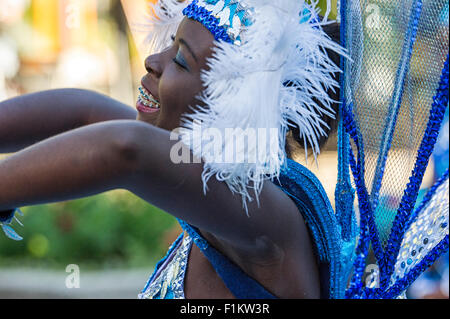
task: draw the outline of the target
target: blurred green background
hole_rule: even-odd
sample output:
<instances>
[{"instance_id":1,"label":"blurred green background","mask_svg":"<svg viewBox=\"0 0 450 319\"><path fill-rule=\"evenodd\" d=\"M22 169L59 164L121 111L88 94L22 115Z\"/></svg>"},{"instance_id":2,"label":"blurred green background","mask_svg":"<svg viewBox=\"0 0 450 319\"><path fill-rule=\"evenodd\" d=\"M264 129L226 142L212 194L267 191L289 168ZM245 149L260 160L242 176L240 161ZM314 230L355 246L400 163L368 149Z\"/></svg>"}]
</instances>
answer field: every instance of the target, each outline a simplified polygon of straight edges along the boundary
<instances>
[{"instance_id":1,"label":"blurred green background","mask_svg":"<svg viewBox=\"0 0 450 319\"><path fill-rule=\"evenodd\" d=\"M175 219L169 215L154 207L129 192L121 190L117 190L99 195L72 201L28 207L22 209L24 216L17 216L24 225L22 228L15 220L12 227L25 239L18 242L13 241L0 234L0 267L24 267L28 266L61 269L72 263L77 264L85 269L143 267L150 269L164 254L169 244L180 233Z\"/></svg>"}]
</instances>

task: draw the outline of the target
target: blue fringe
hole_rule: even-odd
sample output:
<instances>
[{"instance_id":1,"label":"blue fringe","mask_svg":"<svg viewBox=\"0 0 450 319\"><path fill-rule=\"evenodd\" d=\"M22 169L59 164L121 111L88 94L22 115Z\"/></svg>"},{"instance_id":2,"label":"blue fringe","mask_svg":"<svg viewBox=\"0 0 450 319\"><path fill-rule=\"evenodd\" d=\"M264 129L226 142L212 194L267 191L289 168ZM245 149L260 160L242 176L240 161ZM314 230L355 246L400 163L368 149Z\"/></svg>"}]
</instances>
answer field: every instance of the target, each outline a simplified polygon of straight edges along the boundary
<instances>
[{"instance_id":1,"label":"blue fringe","mask_svg":"<svg viewBox=\"0 0 450 319\"><path fill-rule=\"evenodd\" d=\"M383 251L379 240L377 228L375 221L373 212L369 200L369 196L364 183L364 155L363 144L352 113L352 103L344 110L343 118L345 128L357 147L357 163L350 148L349 151L349 157L350 165L354 178L358 195L358 200L360 211L360 238L356 253L357 257L354 266L354 274L350 286L351 289L348 293L362 289L363 285L362 279L365 267L365 260L368 254L370 242L372 242L374 253L379 263L383 263Z\"/></svg>"},{"instance_id":2,"label":"blue fringe","mask_svg":"<svg viewBox=\"0 0 450 319\"><path fill-rule=\"evenodd\" d=\"M346 104L345 95L345 76L346 72L344 72L339 79L341 91L340 92L339 116L338 129L338 179L335 191L335 205L336 217L341 228L341 236L344 241L349 241L356 236L357 228L353 207L355 192L351 185L349 167L348 151L349 147L349 138L347 133L345 132L343 124L343 108ZM346 28L347 26L345 17L347 4L346 0L342 0L340 10L341 19L340 32L340 45L345 48L347 43L346 34ZM340 56L340 67L342 71L346 70L348 62L343 56Z\"/></svg>"}]
</instances>

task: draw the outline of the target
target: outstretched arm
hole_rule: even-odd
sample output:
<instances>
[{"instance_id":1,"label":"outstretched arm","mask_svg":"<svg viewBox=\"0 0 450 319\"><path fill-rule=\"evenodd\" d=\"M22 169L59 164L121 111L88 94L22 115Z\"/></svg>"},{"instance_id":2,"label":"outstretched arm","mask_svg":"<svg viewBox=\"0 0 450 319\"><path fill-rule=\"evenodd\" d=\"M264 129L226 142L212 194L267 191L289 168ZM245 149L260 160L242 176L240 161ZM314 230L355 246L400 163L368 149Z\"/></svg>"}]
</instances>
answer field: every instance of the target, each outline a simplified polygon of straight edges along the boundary
<instances>
[{"instance_id":1,"label":"outstretched arm","mask_svg":"<svg viewBox=\"0 0 450 319\"><path fill-rule=\"evenodd\" d=\"M260 199L262 209L258 208L255 201L249 204L249 218L243 210L240 196L233 196L225 184L212 178L208 184L209 192L204 196L201 175L204 164L176 164L171 159L172 147L180 142L170 139L170 132L139 121L110 121L87 126L53 137L21 151L0 162L0 211L16 207L80 198L119 188L127 189L150 203L179 218L221 239L254 252L258 249L264 249L268 239L279 244L285 240L290 240L293 235L292 231L298 231L299 214L293 203L271 183L265 183Z\"/></svg>"},{"instance_id":2,"label":"outstretched arm","mask_svg":"<svg viewBox=\"0 0 450 319\"><path fill-rule=\"evenodd\" d=\"M122 125L121 121L109 121L83 127L52 137L27 148L8 157L0 162L0 211L16 207L74 199L96 194L116 188L122 188L129 169L126 165L125 157L121 155L121 146L123 138L127 135L126 126Z\"/></svg>"},{"instance_id":3,"label":"outstretched arm","mask_svg":"<svg viewBox=\"0 0 450 319\"><path fill-rule=\"evenodd\" d=\"M77 89L56 89L23 95L4 101L0 102L0 153L12 153L52 136L83 126L103 121L125 119L135 119L137 111L132 108L106 96L92 91Z\"/></svg>"}]
</instances>

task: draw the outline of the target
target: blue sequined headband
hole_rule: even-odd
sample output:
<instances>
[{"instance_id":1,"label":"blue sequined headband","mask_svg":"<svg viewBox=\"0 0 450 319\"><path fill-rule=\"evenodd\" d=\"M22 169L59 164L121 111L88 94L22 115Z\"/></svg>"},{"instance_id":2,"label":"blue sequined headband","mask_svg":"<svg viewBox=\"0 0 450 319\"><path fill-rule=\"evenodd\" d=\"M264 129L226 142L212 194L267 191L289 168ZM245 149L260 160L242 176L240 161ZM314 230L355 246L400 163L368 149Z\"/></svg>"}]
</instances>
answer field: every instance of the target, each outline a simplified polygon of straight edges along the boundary
<instances>
[{"instance_id":1,"label":"blue sequined headband","mask_svg":"<svg viewBox=\"0 0 450 319\"><path fill-rule=\"evenodd\" d=\"M214 36L216 40L222 40L229 43L239 45L242 43L242 33L245 29L247 27L251 25L251 13L253 9L242 2L237 0L193 0L183 11L184 16L197 21L203 24Z\"/></svg>"},{"instance_id":2,"label":"blue sequined headband","mask_svg":"<svg viewBox=\"0 0 450 319\"><path fill-rule=\"evenodd\" d=\"M243 41L243 31L252 24L252 16L253 8L243 3L243 1L235 0L194 0L182 11L185 16L201 23L212 33L217 41L222 40L231 44L240 45ZM306 5L300 23L306 22L310 19L311 11ZM317 22L318 18L314 18L310 22Z\"/></svg>"}]
</instances>

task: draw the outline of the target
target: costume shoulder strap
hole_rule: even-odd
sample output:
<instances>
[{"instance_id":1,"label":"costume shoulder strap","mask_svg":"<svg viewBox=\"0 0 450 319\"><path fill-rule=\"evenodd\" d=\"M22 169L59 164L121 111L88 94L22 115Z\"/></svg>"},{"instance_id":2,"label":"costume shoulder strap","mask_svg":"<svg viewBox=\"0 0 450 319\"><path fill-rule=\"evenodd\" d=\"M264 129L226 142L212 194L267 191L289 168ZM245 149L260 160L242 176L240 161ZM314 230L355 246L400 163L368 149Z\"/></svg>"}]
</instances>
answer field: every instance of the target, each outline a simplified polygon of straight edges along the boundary
<instances>
[{"instance_id":1,"label":"costume shoulder strap","mask_svg":"<svg viewBox=\"0 0 450 319\"><path fill-rule=\"evenodd\" d=\"M353 259L354 244L355 242L354 238L344 240L340 225L337 220L328 197L320 182L314 174L302 165L292 160L288 159L287 164L281 173L278 181L273 182L294 201L302 214L313 238L317 257L320 265L320 269L322 292L322 298L343 298L345 294L346 283L348 278L349 268Z\"/></svg>"}]
</instances>

